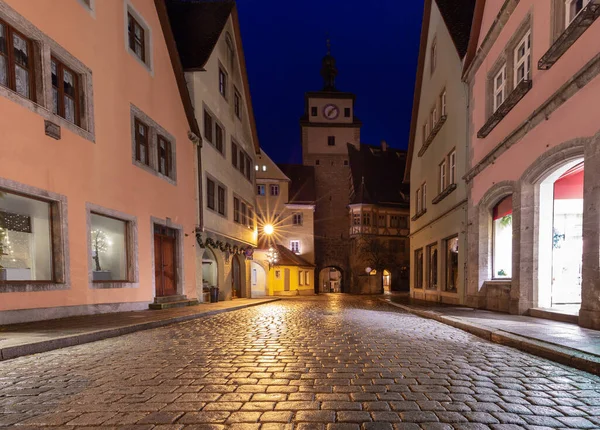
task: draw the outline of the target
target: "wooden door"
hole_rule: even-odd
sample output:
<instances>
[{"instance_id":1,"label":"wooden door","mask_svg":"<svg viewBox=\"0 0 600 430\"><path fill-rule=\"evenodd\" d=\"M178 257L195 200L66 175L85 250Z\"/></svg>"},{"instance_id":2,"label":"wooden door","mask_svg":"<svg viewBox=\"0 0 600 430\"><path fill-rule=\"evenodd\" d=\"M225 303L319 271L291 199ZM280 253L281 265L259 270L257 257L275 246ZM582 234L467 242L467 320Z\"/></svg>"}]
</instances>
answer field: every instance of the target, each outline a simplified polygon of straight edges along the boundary
<instances>
[{"instance_id":1,"label":"wooden door","mask_svg":"<svg viewBox=\"0 0 600 430\"><path fill-rule=\"evenodd\" d=\"M232 298L241 298L241 270L239 260L237 256L233 256L232 259Z\"/></svg>"},{"instance_id":2,"label":"wooden door","mask_svg":"<svg viewBox=\"0 0 600 430\"><path fill-rule=\"evenodd\" d=\"M285 268L284 271L284 291L290 291L290 270L289 268Z\"/></svg>"},{"instance_id":3,"label":"wooden door","mask_svg":"<svg viewBox=\"0 0 600 430\"><path fill-rule=\"evenodd\" d=\"M177 278L176 274L177 270L176 251L176 231L163 226L156 225L154 237L155 263L155 274L156 296L161 297L175 295L177 294Z\"/></svg>"}]
</instances>

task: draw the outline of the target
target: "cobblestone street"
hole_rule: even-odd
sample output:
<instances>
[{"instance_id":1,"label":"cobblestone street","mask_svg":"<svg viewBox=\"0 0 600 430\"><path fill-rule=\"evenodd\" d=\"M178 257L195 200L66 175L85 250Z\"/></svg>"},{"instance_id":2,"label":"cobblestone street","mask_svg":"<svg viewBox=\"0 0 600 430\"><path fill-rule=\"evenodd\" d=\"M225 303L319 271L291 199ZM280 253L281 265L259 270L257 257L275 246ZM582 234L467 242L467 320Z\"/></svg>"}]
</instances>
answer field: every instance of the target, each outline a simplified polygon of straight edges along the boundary
<instances>
[{"instance_id":1,"label":"cobblestone street","mask_svg":"<svg viewBox=\"0 0 600 430\"><path fill-rule=\"evenodd\" d=\"M73 428L192 429L437 429L600 428L600 378L486 341L442 324L404 313L374 298L331 296L310 298L290 299L225 314L0 363L0 426Z\"/></svg>"}]
</instances>

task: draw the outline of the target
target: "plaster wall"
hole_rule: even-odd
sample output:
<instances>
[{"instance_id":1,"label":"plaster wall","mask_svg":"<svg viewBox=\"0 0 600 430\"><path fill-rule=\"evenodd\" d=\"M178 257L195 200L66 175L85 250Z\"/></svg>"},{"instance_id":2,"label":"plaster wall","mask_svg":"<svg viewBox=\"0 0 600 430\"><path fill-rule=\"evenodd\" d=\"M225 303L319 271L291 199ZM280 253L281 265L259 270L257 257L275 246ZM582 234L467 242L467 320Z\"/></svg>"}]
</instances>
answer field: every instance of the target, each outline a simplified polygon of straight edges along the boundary
<instances>
[{"instance_id":1,"label":"plaster wall","mask_svg":"<svg viewBox=\"0 0 600 430\"><path fill-rule=\"evenodd\" d=\"M69 127L62 127L60 141L44 135L44 117L16 102L20 96L0 97L0 128L2 132L2 179L64 196L68 205L64 226L68 234L66 264L71 279L62 290L0 293L0 311L27 309L68 309L63 315L119 309L118 303L140 303L144 305L154 298L152 260L153 241L151 218L168 219L184 228L182 272L186 295L195 297L195 244L193 232L196 220L194 160L194 146L187 136L189 128L157 14L153 2L139 0L94 2L93 14L79 2L67 0L43 1L26 1L10 0L5 3L22 17L61 46L92 71L94 123L93 142L85 132L75 132ZM134 288L89 288L88 271L92 263L88 256L88 228L86 222L86 206L87 202L137 217L139 280ZM130 104L137 106L172 135L176 148L177 184L173 184L134 165L132 159ZM132 5L151 28L151 71L131 55L126 44L126 5ZM47 312L40 310L37 316L31 312L30 320L61 316L61 311Z\"/></svg>"}]
</instances>

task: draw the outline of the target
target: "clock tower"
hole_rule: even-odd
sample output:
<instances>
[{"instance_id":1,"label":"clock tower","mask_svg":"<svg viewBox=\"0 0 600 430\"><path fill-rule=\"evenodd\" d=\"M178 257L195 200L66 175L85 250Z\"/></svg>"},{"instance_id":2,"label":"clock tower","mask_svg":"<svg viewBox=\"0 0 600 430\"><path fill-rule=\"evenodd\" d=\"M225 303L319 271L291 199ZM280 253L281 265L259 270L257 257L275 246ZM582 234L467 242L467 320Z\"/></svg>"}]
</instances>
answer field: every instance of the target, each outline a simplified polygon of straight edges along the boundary
<instances>
[{"instance_id":1,"label":"clock tower","mask_svg":"<svg viewBox=\"0 0 600 430\"><path fill-rule=\"evenodd\" d=\"M348 208L350 192L350 171L348 153L349 145L360 148L360 133L361 123L354 115L355 94L338 91L335 85L335 79L338 73L334 58L331 54L328 40L328 51L322 62L321 74L324 81L323 90L305 93L305 112L300 122L303 164L307 166L314 166L316 191L315 223L314 228L317 274L316 291L328 291L329 279L327 274L335 269L342 278L334 283L342 292L349 290L349 258L350 252L349 229L350 229Z\"/></svg>"}]
</instances>

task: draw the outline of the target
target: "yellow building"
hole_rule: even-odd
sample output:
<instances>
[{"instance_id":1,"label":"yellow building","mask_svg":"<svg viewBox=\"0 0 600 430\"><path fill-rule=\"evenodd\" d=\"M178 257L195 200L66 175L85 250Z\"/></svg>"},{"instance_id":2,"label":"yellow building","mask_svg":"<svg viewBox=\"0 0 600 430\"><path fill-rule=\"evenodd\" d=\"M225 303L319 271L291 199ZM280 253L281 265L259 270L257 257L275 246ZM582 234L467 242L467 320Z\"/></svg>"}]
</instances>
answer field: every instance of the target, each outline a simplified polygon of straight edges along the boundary
<instances>
[{"instance_id":1,"label":"yellow building","mask_svg":"<svg viewBox=\"0 0 600 430\"><path fill-rule=\"evenodd\" d=\"M251 280L252 298L264 295L288 295L313 294L315 290L314 265L315 258L314 245L314 212L315 204L314 171L313 166L291 165L277 165L262 151L256 162L256 195L259 242L258 248L254 254L251 266Z\"/></svg>"}]
</instances>

